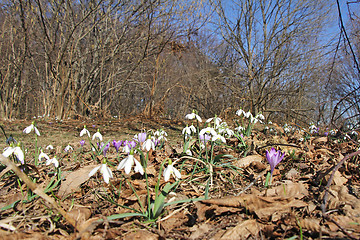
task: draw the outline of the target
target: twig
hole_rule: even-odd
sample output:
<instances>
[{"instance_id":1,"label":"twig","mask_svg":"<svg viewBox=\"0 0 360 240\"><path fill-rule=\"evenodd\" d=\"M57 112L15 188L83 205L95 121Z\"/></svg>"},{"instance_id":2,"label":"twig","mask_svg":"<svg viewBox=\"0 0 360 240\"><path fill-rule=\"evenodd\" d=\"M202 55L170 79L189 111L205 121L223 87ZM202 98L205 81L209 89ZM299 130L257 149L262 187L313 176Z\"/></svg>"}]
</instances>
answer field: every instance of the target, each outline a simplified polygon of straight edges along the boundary
<instances>
[{"instance_id":1,"label":"twig","mask_svg":"<svg viewBox=\"0 0 360 240\"><path fill-rule=\"evenodd\" d=\"M234 196L238 196L240 195L250 188L251 186L255 184L255 181L256 183L258 179L265 174L268 170L268 168L267 168L259 174L252 182L241 191Z\"/></svg>"},{"instance_id":2,"label":"twig","mask_svg":"<svg viewBox=\"0 0 360 240\"><path fill-rule=\"evenodd\" d=\"M44 189L40 189L36 183L35 183L23 172L11 161L7 158L0 154L0 162L7 166L11 168L15 173L31 190L33 192L38 195L42 198L47 202L63 216L69 224L71 224L74 228L80 232L81 232L81 228L77 224L76 220L66 213L66 211L60 206L50 197L42 190Z\"/></svg>"}]
</instances>

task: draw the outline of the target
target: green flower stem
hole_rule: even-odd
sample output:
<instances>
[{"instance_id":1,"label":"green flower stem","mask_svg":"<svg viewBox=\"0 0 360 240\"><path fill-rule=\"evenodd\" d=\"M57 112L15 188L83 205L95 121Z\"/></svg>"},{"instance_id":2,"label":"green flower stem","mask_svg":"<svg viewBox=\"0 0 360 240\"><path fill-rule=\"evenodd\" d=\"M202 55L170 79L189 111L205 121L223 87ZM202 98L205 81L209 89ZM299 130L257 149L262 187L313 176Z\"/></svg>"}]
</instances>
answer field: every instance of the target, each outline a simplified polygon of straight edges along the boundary
<instances>
[{"instance_id":1,"label":"green flower stem","mask_svg":"<svg viewBox=\"0 0 360 240\"><path fill-rule=\"evenodd\" d=\"M39 165L38 164L38 160L39 154L37 143L38 143L38 137L36 133L35 134L35 166Z\"/></svg>"}]
</instances>

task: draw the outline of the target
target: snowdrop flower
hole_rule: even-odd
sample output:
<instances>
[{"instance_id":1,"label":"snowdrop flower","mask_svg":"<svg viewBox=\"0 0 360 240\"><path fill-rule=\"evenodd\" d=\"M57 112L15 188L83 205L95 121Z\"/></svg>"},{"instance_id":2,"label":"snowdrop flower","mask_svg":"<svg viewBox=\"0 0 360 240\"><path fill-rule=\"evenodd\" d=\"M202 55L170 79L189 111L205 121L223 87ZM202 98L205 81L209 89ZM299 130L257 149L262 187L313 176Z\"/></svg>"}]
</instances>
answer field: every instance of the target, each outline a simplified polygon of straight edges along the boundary
<instances>
[{"instance_id":1,"label":"snowdrop flower","mask_svg":"<svg viewBox=\"0 0 360 240\"><path fill-rule=\"evenodd\" d=\"M255 124L260 120L258 118L254 117L251 115L250 118L250 122L254 124Z\"/></svg>"},{"instance_id":2,"label":"snowdrop flower","mask_svg":"<svg viewBox=\"0 0 360 240\"><path fill-rule=\"evenodd\" d=\"M69 144L65 147L64 151L67 152L73 151L73 146L72 148Z\"/></svg>"},{"instance_id":3,"label":"snowdrop flower","mask_svg":"<svg viewBox=\"0 0 360 240\"><path fill-rule=\"evenodd\" d=\"M92 170L90 171L89 176L89 177L93 176L100 168L100 172L103 176L104 181L108 184L109 183L109 179L114 177L113 176L111 169L110 169L107 165L106 163L102 163L102 164L96 167Z\"/></svg>"},{"instance_id":4,"label":"snowdrop flower","mask_svg":"<svg viewBox=\"0 0 360 240\"><path fill-rule=\"evenodd\" d=\"M162 129L157 130L154 134L154 136L158 136L158 140L160 141L163 140L167 141L166 135L167 136L169 135Z\"/></svg>"},{"instance_id":5,"label":"snowdrop flower","mask_svg":"<svg viewBox=\"0 0 360 240\"><path fill-rule=\"evenodd\" d=\"M56 160L56 155L53 159L49 159L46 161L46 165L54 164L55 167L58 167L59 165L59 163L57 159Z\"/></svg>"},{"instance_id":6,"label":"snowdrop flower","mask_svg":"<svg viewBox=\"0 0 360 240\"><path fill-rule=\"evenodd\" d=\"M55 148L51 145L49 145L45 148L48 150L51 150Z\"/></svg>"},{"instance_id":7,"label":"snowdrop flower","mask_svg":"<svg viewBox=\"0 0 360 240\"><path fill-rule=\"evenodd\" d=\"M270 121L267 123L270 125L273 123Z\"/></svg>"},{"instance_id":8,"label":"snowdrop flower","mask_svg":"<svg viewBox=\"0 0 360 240\"><path fill-rule=\"evenodd\" d=\"M259 113L260 114L257 114L256 118L260 120L265 120L265 118L263 114Z\"/></svg>"},{"instance_id":9,"label":"snowdrop flower","mask_svg":"<svg viewBox=\"0 0 360 240\"><path fill-rule=\"evenodd\" d=\"M39 136L40 136L40 133L34 124L34 122L32 122L32 124L24 129L23 132L27 134L31 132L33 129L35 133Z\"/></svg>"},{"instance_id":10,"label":"snowdrop flower","mask_svg":"<svg viewBox=\"0 0 360 240\"><path fill-rule=\"evenodd\" d=\"M223 142L224 143L226 143L226 139L222 136L220 134L216 134L215 136L214 134L211 140L214 141L219 140Z\"/></svg>"},{"instance_id":11,"label":"snowdrop flower","mask_svg":"<svg viewBox=\"0 0 360 240\"><path fill-rule=\"evenodd\" d=\"M194 133L196 133L196 129L192 124L189 128L188 124L182 131L183 136L184 134L191 135L192 131Z\"/></svg>"},{"instance_id":12,"label":"snowdrop flower","mask_svg":"<svg viewBox=\"0 0 360 240\"><path fill-rule=\"evenodd\" d=\"M192 156L192 153L190 149L187 149L186 151L186 155L191 156Z\"/></svg>"},{"instance_id":13,"label":"snowdrop flower","mask_svg":"<svg viewBox=\"0 0 360 240\"><path fill-rule=\"evenodd\" d=\"M202 122L202 120L199 115L197 115L194 111L190 114L187 114L185 117L185 119L187 119L191 120L196 118L198 120L196 121Z\"/></svg>"},{"instance_id":14,"label":"snowdrop flower","mask_svg":"<svg viewBox=\"0 0 360 240\"><path fill-rule=\"evenodd\" d=\"M252 116L252 115L250 111L248 112L243 111L245 110L240 109L235 113L239 116L243 115L247 118L253 117Z\"/></svg>"},{"instance_id":15,"label":"snowdrop flower","mask_svg":"<svg viewBox=\"0 0 360 240\"><path fill-rule=\"evenodd\" d=\"M202 129L199 134L202 135L206 134L204 133L211 134L213 136L217 135L216 131L213 129L215 128L207 127L203 129Z\"/></svg>"},{"instance_id":16,"label":"snowdrop flower","mask_svg":"<svg viewBox=\"0 0 360 240\"><path fill-rule=\"evenodd\" d=\"M98 128L98 131L93 135L92 140L95 140L96 139L101 142L103 139L101 134Z\"/></svg>"},{"instance_id":17,"label":"snowdrop flower","mask_svg":"<svg viewBox=\"0 0 360 240\"><path fill-rule=\"evenodd\" d=\"M136 160L133 154L129 154L128 157L127 157L120 162L117 168L118 170L123 169L124 169L126 174L129 174L133 165L135 164L134 172L139 172L142 176L144 173L144 171L142 166L138 160Z\"/></svg>"},{"instance_id":18,"label":"snowdrop flower","mask_svg":"<svg viewBox=\"0 0 360 240\"><path fill-rule=\"evenodd\" d=\"M86 134L86 136L87 134L90 139L90 133L87 129L85 124L84 127L82 131L80 133L80 137L81 137Z\"/></svg>"},{"instance_id":19,"label":"snowdrop flower","mask_svg":"<svg viewBox=\"0 0 360 240\"><path fill-rule=\"evenodd\" d=\"M206 123L208 123L212 121L214 121L215 125L216 126L220 125L220 123L222 120L218 117L213 117L215 118L210 118L206 120Z\"/></svg>"},{"instance_id":20,"label":"snowdrop flower","mask_svg":"<svg viewBox=\"0 0 360 240\"><path fill-rule=\"evenodd\" d=\"M24 154L19 145L19 144L15 147L14 148L13 144L10 146L5 148L3 154L1 154L5 157L9 157L11 154L15 154L15 155L19 161L23 164L24 164Z\"/></svg>"},{"instance_id":21,"label":"snowdrop flower","mask_svg":"<svg viewBox=\"0 0 360 240\"><path fill-rule=\"evenodd\" d=\"M244 115L246 114L244 110L240 109L236 111L236 115L240 116L242 115L246 116Z\"/></svg>"},{"instance_id":22,"label":"snowdrop flower","mask_svg":"<svg viewBox=\"0 0 360 240\"><path fill-rule=\"evenodd\" d=\"M245 130L245 128L241 126L239 126L234 129L238 132L241 132Z\"/></svg>"},{"instance_id":23,"label":"snowdrop flower","mask_svg":"<svg viewBox=\"0 0 360 240\"><path fill-rule=\"evenodd\" d=\"M48 155L41 150L41 154L40 152L38 159L40 160L38 161L42 161L43 157L44 158L47 160L49 160L50 159Z\"/></svg>"},{"instance_id":24,"label":"snowdrop flower","mask_svg":"<svg viewBox=\"0 0 360 240\"><path fill-rule=\"evenodd\" d=\"M167 182L169 179L171 174L176 180L177 180L181 178L181 173L174 167L173 166L172 162L173 161L169 160L169 164L164 171L163 174L165 182Z\"/></svg>"},{"instance_id":25,"label":"snowdrop flower","mask_svg":"<svg viewBox=\"0 0 360 240\"><path fill-rule=\"evenodd\" d=\"M150 149L155 150L155 145L151 138L148 138L143 144L142 149L148 151L150 151Z\"/></svg>"},{"instance_id":26,"label":"snowdrop flower","mask_svg":"<svg viewBox=\"0 0 360 240\"><path fill-rule=\"evenodd\" d=\"M275 168L278 163L283 160L285 153L285 151L281 156L281 151L276 151L275 148L272 148L270 151L266 150L266 157L268 162L269 162L271 169L271 177L273 173L273 172Z\"/></svg>"}]
</instances>

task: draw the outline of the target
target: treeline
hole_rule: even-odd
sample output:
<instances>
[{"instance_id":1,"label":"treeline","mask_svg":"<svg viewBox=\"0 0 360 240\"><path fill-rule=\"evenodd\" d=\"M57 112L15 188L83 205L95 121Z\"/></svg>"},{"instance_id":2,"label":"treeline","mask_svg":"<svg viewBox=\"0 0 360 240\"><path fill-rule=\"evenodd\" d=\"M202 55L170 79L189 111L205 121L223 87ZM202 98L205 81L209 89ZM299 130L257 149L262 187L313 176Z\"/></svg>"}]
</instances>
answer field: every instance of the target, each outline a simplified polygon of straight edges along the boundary
<instances>
[{"instance_id":1,"label":"treeline","mask_svg":"<svg viewBox=\"0 0 360 240\"><path fill-rule=\"evenodd\" d=\"M255 114L260 111L272 119L303 121L326 121L330 118L337 100L346 94L344 87L339 88L339 84L346 84L350 77L346 76L353 63L344 53L346 48L334 41L326 30L336 17L336 6L326 1L300 0L296 1L282 0L239 0L235 1L215 0L206 1L178 0L107 1L97 0L72 1L62 0L4 0L0 6L0 101L0 117L6 119L42 116L60 119L77 116L100 117L142 115L151 118L179 118L195 109L204 117L233 112L240 107ZM358 81L356 73L352 73L351 81ZM338 53L335 62L333 53L337 49Z\"/></svg>"}]
</instances>

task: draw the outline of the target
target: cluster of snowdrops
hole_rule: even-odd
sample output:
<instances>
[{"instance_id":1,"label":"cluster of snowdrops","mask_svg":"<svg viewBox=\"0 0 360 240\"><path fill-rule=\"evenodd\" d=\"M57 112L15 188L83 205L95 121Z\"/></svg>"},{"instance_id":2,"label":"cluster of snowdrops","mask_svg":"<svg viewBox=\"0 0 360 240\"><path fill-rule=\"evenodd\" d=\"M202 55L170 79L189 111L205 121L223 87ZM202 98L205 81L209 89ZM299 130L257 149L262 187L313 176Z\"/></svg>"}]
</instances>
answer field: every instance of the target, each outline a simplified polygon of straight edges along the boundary
<instances>
[{"instance_id":1,"label":"cluster of snowdrops","mask_svg":"<svg viewBox=\"0 0 360 240\"><path fill-rule=\"evenodd\" d=\"M165 197L176 185L182 179L181 170L176 164L181 159L177 159L173 162L170 158L164 160L161 166L157 184L155 187L155 200L150 203L150 194L146 170L149 157L151 150L161 149L167 140L167 133L161 129L154 132L149 131L136 134L131 140L117 141L116 140L104 142L103 137L99 130L92 135L85 125L80 133L80 137L87 138L90 144L94 161L98 161L98 165L87 174L92 177L100 173L106 185L110 183L110 179L113 178L112 164L108 165L108 160L106 155L110 147L114 147L119 156L126 155L117 165L117 170L123 170L127 175L132 171L145 176L148 192L148 198L147 207L142 205L140 198L138 200L142 210L133 209L132 216L127 213L122 215L110 216L111 219L133 216L142 216L149 220L156 220L165 206ZM264 121L264 116L260 113L254 117L250 112L246 112L241 109L235 113L240 117L236 123L237 127L232 130L225 121L216 116L207 120L203 123L201 117L194 111L184 117L190 122L182 131L184 142L182 155L208 166L209 180L212 185L212 166L221 163L221 157L215 156L215 146L226 146L227 139L231 137L235 137L239 139L239 147L244 146L245 143L244 138L250 136L253 127L255 123ZM53 164L60 176L61 174L58 160L55 155L52 159L42 149L37 147L37 138L41 135L34 121L30 126L26 127L23 132L26 133L34 132L35 140L35 166L45 160L45 164L49 165ZM3 156L12 158L16 162L20 162L20 166L26 164L23 146L14 139L7 139L8 147L4 149ZM285 154L272 148L270 151L266 151L266 156L271 168L266 181L271 181L272 174L277 164L283 159ZM165 182L168 182L171 176L176 180L173 184L168 183L159 191L161 173L164 178ZM70 151L74 149L69 145L65 147L65 151ZM82 148L87 140L81 139L80 143ZM45 150L53 148L50 144ZM96 158L101 154L104 158ZM196 142L196 148L192 143Z\"/></svg>"},{"instance_id":2,"label":"cluster of snowdrops","mask_svg":"<svg viewBox=\"0 0 360 240\"><path fill-rule=\"evenodd\" d=\"M117 165L117 170L124 169L125 173L129 174L134 165L134 171L143 175L147 165L148 156L145 155L152 149L161 148L167 140L167 133L161 129L156 131L151 134L144 132L136 134L132 140L118 141L115 140L104 143L102 135L99 130L92 135L85 125L80 133L80 137L87 137L90 143L93 152L102 153L105 157L99 165L89 172L90 177L96 174L99 170L102 175L105 182L109 183L110 178L114 177L111 169L107 163L106 153L112 145L118 153L121 151L128 155ZM241 123L236 121L237 126L234 130L230 129L227 123L217 116L207 119L203 125L204 127L200 129L202 120L195 110L184 117L192 122L181 131L184 137L184 154L192 156L194 151L189 144L193 138L197 138L200 146L200 150L207 150L207 143L226 144L226 139L234 136L243 141L244 136L249 136L255 123L259 122L263 123L264 117L260 112L255 117L250 113L240 109L235 113L240 117ZM25 163L25 158L23 150L20 143L17 143L15 139L8 139L9 146L4 149L3 156L8 157L13 154L15 160L23 164ZM276 165L284 158L284 154L272 148L270 151L266 151L266 157L271 167L271 175ZM172 161L168 158L168 164L163 172L164 180L168 182L172 175L176 180L181 179L181 174ZM47 165L54 164L55 168L59 167L59 162L55 155L52 159L41 149L38 150L36 145L36 153L35 165L39 162L45 159ZM27 134L34 131L37 145L37 137L41 135L34 121L33 123L22 131ZM136 160L135 153L141 154L144 158L142 161ZM69 145L65 147L65 151L70 151L74 149ZM86 141L82 139L79 144L83 147ZM50 144L46 149L51 149L53 148ZM248 119L247 126L243 119ZM96 144L91 143L96 140Z\"/></svg>"}]
</instances>

